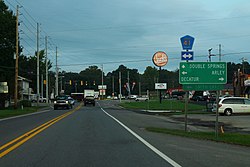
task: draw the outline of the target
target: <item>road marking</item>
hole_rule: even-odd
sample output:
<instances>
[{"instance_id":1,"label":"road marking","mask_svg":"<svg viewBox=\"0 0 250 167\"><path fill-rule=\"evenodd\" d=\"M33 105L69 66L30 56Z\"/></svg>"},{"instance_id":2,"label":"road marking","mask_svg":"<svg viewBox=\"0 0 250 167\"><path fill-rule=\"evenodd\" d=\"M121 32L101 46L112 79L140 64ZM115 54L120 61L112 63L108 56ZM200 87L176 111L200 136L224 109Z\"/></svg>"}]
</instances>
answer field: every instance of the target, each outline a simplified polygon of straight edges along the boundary
<instances>
[{"instance_id":1,"label":"road marking","mask_svg":"<svg viewBox=\"0 0 250 167\"><path fill-rule=\"evenodd\" d=\"M181 165L180 165L166 155L156 148L141 137L133 131L130 129L125 125L117 119L108 113L99 105L101 108L101 109L103 112L114 120L124 128L134 136L145 145L154 152L170 164L174 167L181 167Z\"/></svg>"},{"instance_id":2,"label":"road marking","mask_svg":"<svg viewBox=\"0 0 250 167\"><path fill-rule=\"evenodd\" d=\"M0 147L0 158L1 158L17 148L29 140L52 125L66 117L70 115L81 108L82 104L81 104L75 108L75 109L68 112L49 121L26 133L9 142L4 145Z\"/></svg>"}]
</instances>

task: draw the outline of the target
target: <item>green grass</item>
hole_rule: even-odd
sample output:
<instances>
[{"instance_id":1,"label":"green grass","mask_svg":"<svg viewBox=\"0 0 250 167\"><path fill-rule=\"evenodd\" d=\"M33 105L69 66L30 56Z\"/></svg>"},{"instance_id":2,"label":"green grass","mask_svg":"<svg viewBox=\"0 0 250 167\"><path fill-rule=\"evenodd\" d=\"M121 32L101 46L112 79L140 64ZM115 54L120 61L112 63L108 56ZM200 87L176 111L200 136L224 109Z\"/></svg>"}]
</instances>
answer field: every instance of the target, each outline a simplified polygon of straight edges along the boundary
<instances>
[{"instance_id":1,"label":"green grass","mask_svg":"<svg viewBox=\"0 0 250 167\"><path fill-rule=\"evenodd\" d=\"M180 111L184 111L185 109L185 104L183 101L175 100L165 100L161 102L163 103L159 103L159 101L154 101L150 100L149 102L134 102L134 101L122 103L120 105L125 108L132 109L136 109L153 110L167 110ZM206 109L206 106L197 105L195 104L190 104L189 102L188 106L188 110L191 111L197 111L201 110Z\"/></svg>"},{"instance_id":2,"label":"green grass","mask_svg":"<svg viewBox=\"0 0 250 167\"><path fill-rule=\"evenodd\" d=\"M233 133L229 133L219 134L218 138L215 137L215 133L213 132L186 132L182 130L159 128L149 127L145 129L151 132L175 135L185 137L198 139L215 141L220 142L222 142L232 144L242 145L250 147L250 135L246 134Z\"/></svg>"},{"instance_id":3,"label":"green grass","mask_svg":"<svg viewBox=\"0 0 250 167\"><path fill-rule=\"evenodd\" d=\"M24 108L22 109L24 110L20 109L8 109L0 110L0 119L3 118L5 118L15 116L26 114L36 112L38 111L38 108L36 107L26 107Z\"/></svg>"}]
</instances>

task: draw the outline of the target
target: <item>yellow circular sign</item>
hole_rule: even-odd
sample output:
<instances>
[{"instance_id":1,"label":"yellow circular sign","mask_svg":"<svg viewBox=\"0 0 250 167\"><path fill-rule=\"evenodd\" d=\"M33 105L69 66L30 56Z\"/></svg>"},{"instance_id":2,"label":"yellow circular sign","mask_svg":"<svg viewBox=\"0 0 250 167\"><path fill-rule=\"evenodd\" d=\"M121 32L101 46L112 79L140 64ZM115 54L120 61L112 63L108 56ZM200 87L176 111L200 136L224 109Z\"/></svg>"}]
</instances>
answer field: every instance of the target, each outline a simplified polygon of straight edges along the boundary
<instances>
[{"instance_id":1,"label":"yellow circular sign","mask_svg":"<svg viewBox=\"0 0 250 167\"><path fill-rule=\"evenodd\" d=\"M162 67L166 65L168 61L168 57L165 52L159 51L154 54L152 59L154 64L159 67Z\"/></svg>"}]
</instances>

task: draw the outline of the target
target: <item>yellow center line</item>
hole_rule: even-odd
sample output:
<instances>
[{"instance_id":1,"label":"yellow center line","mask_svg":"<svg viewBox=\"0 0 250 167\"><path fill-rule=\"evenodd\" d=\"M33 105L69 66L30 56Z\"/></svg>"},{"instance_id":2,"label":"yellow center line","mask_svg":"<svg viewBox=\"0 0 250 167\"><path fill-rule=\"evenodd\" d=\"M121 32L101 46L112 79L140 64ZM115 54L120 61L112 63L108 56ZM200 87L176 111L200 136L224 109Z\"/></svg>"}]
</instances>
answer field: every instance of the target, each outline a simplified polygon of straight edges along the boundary
<instances>
[{"instance_id":1,"label":"yellow center line","mask_svg":"<svg viewBox=\"0 0 250 167\"><path fill-rule=\"evenodd\" d=\"M12 151L23 144L27 141L35 136L49 127L57 122L70 115L81 108L82 106L82 102L80 105L73 110L66 113L51 120L30 131L11 141L4 145L0 147L0 151L8 147L10 147L4 151L0 153L0 158L1 158L6 155L10 152Z\"/></svg>"}]
</instances>

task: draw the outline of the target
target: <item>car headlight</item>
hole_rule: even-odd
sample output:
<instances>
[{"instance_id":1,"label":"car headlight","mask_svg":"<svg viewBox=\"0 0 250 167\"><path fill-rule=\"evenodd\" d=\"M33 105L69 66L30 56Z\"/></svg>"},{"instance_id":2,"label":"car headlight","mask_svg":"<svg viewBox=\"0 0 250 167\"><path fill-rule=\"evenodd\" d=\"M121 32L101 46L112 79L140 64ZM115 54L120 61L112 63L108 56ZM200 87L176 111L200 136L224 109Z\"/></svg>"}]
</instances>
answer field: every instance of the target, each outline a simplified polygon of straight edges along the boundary
<instances>
[{"instance_id":1,"label":"car headlight","mask_svg":"<svg viewBox=\"0 0 250 167\"><path fill-rule=\"evenodd\" d=\"M66 101L66 105L67 104L70 102Z\"/></svg>"},{"instance_id":2,"label":"car headlight","mask_svg":"<svg viewBox=\"0 0 250 167\"><path fill-rule=\"evenodd\" d=\"M58 103L56 102L58 101L54 101L54 104Z\"/></svg>"}]
</instances>

